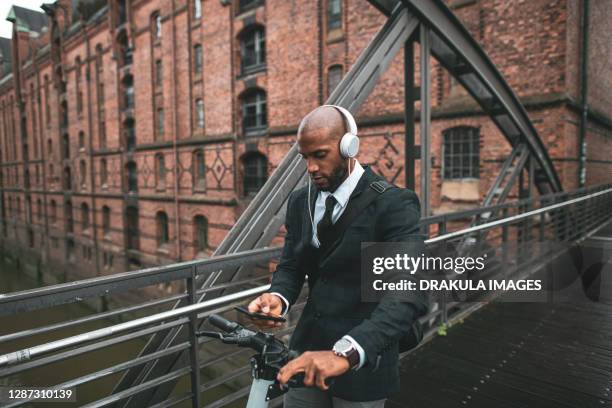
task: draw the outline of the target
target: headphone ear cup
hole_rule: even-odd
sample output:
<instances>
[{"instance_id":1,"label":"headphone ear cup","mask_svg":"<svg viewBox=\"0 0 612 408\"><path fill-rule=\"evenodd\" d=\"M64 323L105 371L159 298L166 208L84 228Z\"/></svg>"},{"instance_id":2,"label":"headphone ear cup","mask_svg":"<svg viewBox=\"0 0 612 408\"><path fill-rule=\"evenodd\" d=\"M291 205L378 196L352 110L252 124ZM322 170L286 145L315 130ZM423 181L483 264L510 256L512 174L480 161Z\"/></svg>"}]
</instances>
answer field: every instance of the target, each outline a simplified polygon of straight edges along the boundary
<instances>
[{"instance_id":1,"label":"headphone ear cup","mask_svg":"<svg viewBox=\"0 0 612 408\"><path fill-rule=\"evenodd\" d=\"M346 133L342 138L340 144L340 153L343 158L352 158L356 156L358 152L359 148L359 138L355 135L350 133Z\"/></svg>"}]
</instances>

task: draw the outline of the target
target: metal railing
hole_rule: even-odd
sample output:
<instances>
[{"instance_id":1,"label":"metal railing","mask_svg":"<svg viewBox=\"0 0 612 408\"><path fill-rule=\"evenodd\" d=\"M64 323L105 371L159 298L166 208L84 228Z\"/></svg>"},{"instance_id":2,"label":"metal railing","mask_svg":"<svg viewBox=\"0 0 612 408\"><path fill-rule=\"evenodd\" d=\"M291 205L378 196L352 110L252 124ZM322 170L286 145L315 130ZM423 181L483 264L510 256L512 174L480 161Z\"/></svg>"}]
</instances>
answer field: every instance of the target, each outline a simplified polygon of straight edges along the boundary
<instances>
[{"instance_id":1,"label":"metal railing","mask_svg":"<svg viewBox=\"0 0 612 408\"><path fill-rule=\"evenodd\" d=\"M170 356L189 355L189 362L169 373L121 391L87 402L87 407L100 407L126 400L145 390L182 379L189 383L189 390L171 395L157 406L173 406L190 401L195 406L201 406L204 397L214 399L206 402L206 406L224 406L245 397L248 391L249 371L247 364L248 349L212 349L211 339L196 339L195 331L202 319L212 313L229 313L235 305L242 303L267 290L273 262L280 256L281 247L247 251L230 255L90 279L19 292L0 295L0 315L18 315L63 304L119 295L123 300L136 291L149 292L161 283L181 282L186 292L127 305L72 320L56 322L43 326L0 335L0 344L3 348L12 346L12 351L0 356L0 379L18 378L22 374L56 364L66 359L84 358L94 352L119 347L137 339L144 339L170 328L184 326L189 331L188 341L145 355L135 356L107 367L95 368L88 372L83 364L83 374L52 385L60 387L79 387ZM420 224L430 238L425 242L428 250L448 249L466 241L466 237L472 237L470 254L486 254L493 267L488 273L497 273L496 268L511 276L533 274L540 270L564 248L588 236L612 219L612 185L605 185L455 213L424 218ZM457 298L453 293L437 292L431 301L438 306L420 320L427 326L426 337L430 339L441 325L446 326L470 313L498 294L494 291L476 303ZM244 265L259 266L260 273L245 279L198 291L194 281L198 276ZM280 335L290 334L303 306L304 293L300 302L291 309L288 327L280 331ZM224 392L219 398L208 396L207 392L233 381L233 390ZM159 312L160 307L169 306L178 299L187 299L188 306ZM213 292L225 289L223 296L211 297L199 304L196 300L206 291ZM472 218L486 213L495 215L482 224L471 226ZM57 337L41 344L36 338L42 334ZM82 328L93 322L103 326L93 331ZM72 330L83 329L78 334L67 336L62 333L68 328ZM562 244L557 246L536 245L547 241ZM7 405L11 407L25 405L26 400ZM115 324L110 319L126 320ZM202 379L203 373L213 377ZM15 344L29 344L23 348Z\"/></svg>"}]
</instances>

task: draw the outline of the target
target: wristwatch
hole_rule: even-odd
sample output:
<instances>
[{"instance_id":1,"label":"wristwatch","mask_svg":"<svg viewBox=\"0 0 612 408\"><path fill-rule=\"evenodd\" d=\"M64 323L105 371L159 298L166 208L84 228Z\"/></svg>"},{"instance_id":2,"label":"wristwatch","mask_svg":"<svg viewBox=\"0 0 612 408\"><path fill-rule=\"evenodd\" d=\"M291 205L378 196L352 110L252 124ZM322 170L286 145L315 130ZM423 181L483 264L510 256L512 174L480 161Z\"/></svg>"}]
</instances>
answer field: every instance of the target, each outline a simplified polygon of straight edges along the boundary
<instances>
[{"instance_id":1,"label":"wristwatch","mask_svg":"<svg viewBox=\"0 0 612 408\"><path fill-rule=\"evenodd\" d=\"M350 367L354 368L359 365L360 358L358 350L354 346L352 342L345 338L340 338L334 345L332 350L337 356L341 356L347 358L349 362Z\"/></svg>"}]
</instances>

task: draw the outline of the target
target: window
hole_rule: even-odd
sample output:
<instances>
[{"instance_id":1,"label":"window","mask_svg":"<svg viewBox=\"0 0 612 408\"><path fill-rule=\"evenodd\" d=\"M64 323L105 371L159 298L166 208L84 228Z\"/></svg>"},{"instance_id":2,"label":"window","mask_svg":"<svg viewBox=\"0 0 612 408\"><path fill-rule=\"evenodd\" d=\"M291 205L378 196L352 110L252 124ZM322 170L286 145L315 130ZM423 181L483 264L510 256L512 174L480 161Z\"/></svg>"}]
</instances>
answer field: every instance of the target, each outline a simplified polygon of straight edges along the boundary
<instances>
[{"instance_id":1,"label":"window","mask_svg":"<svg viewBox=\"0 0 612 408\"><path fill-rule=\"evenodd\" d=\"M443 179L450 179L479 178L479 128L464 126L459 126L443 131Z\"/></svg>"},{"instance_id":2,"label":"window","mask_svg":"<svg viewBox=\"0 0 612 408\"><path fill-rule=\"evenodd\" d=\"M342 78L342 66L338 65L333 65L335 66L330 67L328 71L328 79L327 83L328 87L327 91L329 96L337 86L340 82Z\"/></svg>"},{"instance_id":3,"label":"window","mask_svg":"<svg viewBox=\"0 0 612 408\"><path fill-rule=\"evenodd\" d=\"M43 211L42 201L41 199L37 199L37 218L40 223L42 221Z\"/></svg>"},{"instance_id":4,"label":"window","mask_svg":"<svg viewBox=\"0 0 612 408\"><path fill-rule=\"evenodd\" d=\"M133 118L129 118L124 122L125 136L125 141L127 150L130 151L134 150L136 144L135 133L134 121Z\"/></svg>"},{"instance_id":5,"label":"window","mask_svg":"<svg viewBox=\"0 0 612 408\"><path fill-rule=\"evenodd\" d=\"M69 166L64 167L64 178L63 189L68 191L72 190L71 170Z\"/></svg>"},{"instance_id":6,"label":"window","mask_svg":"<svg viewBox=\"0 0 612 408\"><path fill-rule=\"evenodd\" d=\"M201 215L194 216L194 248L196 253L205 251L208 246L208 222L207 218Z\"/></svg>"},{"instance_id":7,"label":"window","mask_svg":"<svg viewBox=\"0 0 612 408\"><path fill-rule=\"evenodd\" d=\"M194 71L196 75L201 74L202 72L203 62L202 45L198 44L194 46Z\"/></svg>"},{"instance_id":8,"label":"window","mask_svg":"<svg viewBox=\"0 0 612 408\"><path fill-rule=\"evenodd\" d=\"M124 109L130 109L134 108L134 92L133 79L132 75L127 75L124 79Z\"/></svg>"},{"instance_id":9,"label":"window","mask_svg":"<svg viewBox=\"0 0 612 408\"><path fill-rule=\"evenodd\" d=\"M156 60L155 65L155 86L160 87L161 87L163 79L162 74L163 76L162 67L162 60Z\"/></svg>"},{"instance_id":10,"label":"window","mask_svg":"<svg viewBox=\"0 0 612 408\"><path fill-rule=\"evenodd\" d=\"M193 158L193 165L194 189L201 190L205 190L205 178L206 174L205 165L204 154L202 150L199 150L194 153Z\"/></svg>"},{"instance_id":11,"label":"window","mask_svg":"<svg viewBox=\"0 0 612 408\"><path fill-rule=\"evenodd\" d=\"M135 250L139 249L139 213L138 208L133 206L129 206L126 210L127 226L126 231L127 237L127 248Z\"/></svg>"},{"instance_id":12,"label":"window","mask_svg":"<svg viewBox=\"0 0 612 408\"><path fill-rule=\"evenodd\" d=\"M80 149L84 149L85 147L85 135L83 131L80 131L78 135L79 150Z\"/></svg>"},{"instance_id":13,"label":"window","mask_svg":"<svg viewBox=\"0 0 612 408\"><path fill-rule=\"evenodd\" d=\"M136 163L132 161L131 161L127 163L128 183L128 192L136 192L138 191L137 168Z\"/></svg>"},{"instance_id":14,"label":"window","mask_svg":"<svg viewBox=\"0 0 612 408\"><path fill-rule=\"evenodd\" d=\"M70 149L69 138L68 134L64 134L62 138L63 155L63 159L69 159L70 157Z\"/></svg>"},{"instance_id":15,"label":"window","mask_svg":"<svg viewBox=\"0 0 612 408\"><path fill-rule=\"evenodd\" d=\"M342 0L328 0L327 21L327 27L328 31L336 29L340 29L342 25Z\"/></svg>"},{"instance_id":16,"label":"window","mask_svg":"<svg viewBox=\"0 0 612 408\"><path fill-rule=\"evenodd\" d=\"M203 0L193 0L194 10L194 18L196 19L200 19L202 15L202 6L201 1Z\"/></svg>"},{"instance_id":17,"label":"window","mask_svg":"<svg viewBox=\"0 0 612 408\"><path fill-rule=\"evenodd\" d=\"M51 200L50 220L51 224L55 224L57 221L57 204L55 200Z\"/></svg>"},{"instance_id":18,"label":"window","mask_svg":"<svg viewBox=\"0 0 612 408\"><path fill-rule=\"evenodd\" d=\"M197 99L196 102L196 123L197 127L201 129L204 128L204 107L203 100L201 99Z\"/></svg>"},{"instance_id":19,"label":"window","mask_svg":"<svg viewBox=\"0 0 612 408\"><path fill-rule=\"evenodd\" d=\"M266 101L266 96L265 92L259 90L248 94L243 97L242 105L243 125L243 131L246 136L254 133L258 133L262 130L266 130L267 124Z\"/></svg>"},{"instance_id":20,"label":"window","mask_svg":"<svg viewBox=\"0 0 612 408\"><path fill-rule=\"evenodd\" d=\"M168 243L169 239L168 222L168 218L166 212L160 211L156 214L157 236L157 241L158 247Z\"/></svg>"},{"instance_id":21,"label":"window","mask_svg":"<svg viewBox=\"0 0 612 408\"><path fill-rule=\"evenodd\" d=\"M86 166L86 162L83 160L81 160L79 164L79 168L81 181L81 188L85 188L86 186L86 179L87 175Z\"/></svg>"},{"instance_id":22,"label":"window","mask_svg":"<svg viewBox=\"0 0 612 408\"><path fill-rule=\"evenodd\" d=\"M67 202L66 200L64 211L65 209L65 215L66 231L70 233L72 233L74 229L74 225L72 211L72 204L70 200L68 200Z\"/></svg>"},{"instance_id":23,"label":"window","mask_svg":"<svg viewBox=\"0 0 612 408\"><path fill-rule=\"evenodd\" d=\"M157 181L157 188L160 189L165 189L165 180L166 174L164 155L162 154L157 154L155 158L156 171Z\"/></svg>"},{"instance_id":24,"label":"window","mask_svg":"<svg viewBox=\"0 0 612 408\"><path fill-rule=\"evenodd\" d=\"M49 157L52 156L53 151L53 147L52 140L50 139L48 139L47 144L48 155Z\"/></svg>"},{"instance_id":25,"label":"window","mask_svg":"<svg viewBox=\"0 0 612 408\"><path fill-rule=\"evenodd\" d=\"M100 182L103 187L106 187L108 183L108 171L107 160L103 158L102 160L101 158L100 169Z\"/></svg>"},{"instance_id":26,"label":"window","mask_svg":"<svg viewBox=\"0 0 612 408\"><path fill-rule=\"evenodd\" d=\"M102 211L102 219L103 235L105 236L109 235L110 231L110 208L107 206L103 206Z\"/></svg>"},{"instance_id":27,"label":"window","mask_svg":"<svg viewBox=\"0 0 612 408\"><path fill-rule=\"evenodd\" d=\"M99 130L100 142L100 146L101 148L105 148L107 143L106 136L105 122L104 120L100 120L99 123Z\"/></svg>"},{"instance_id":28,"label":"window","mask_svg":"<svg viewBox=\"0 0 612 408\"><path fill-rule=\"evenodd\" d=\"M82 230L84 231L88 229L89 229L90 225L89 212L89 208L87 203L82 203L81 206L81 212Z\"/></svg>"},{"instance_id":29,"label":"window","mask_svg":"<svg viewBox=\"0 0 612 408\"><path fill-rule=\"evenodd\" d=\"M157 12L153 14L152 19L152 31L153 35L156 40L160 39L162 34L162 28L161 15Z\"/></svg>"},{"instance_id":30,"label":"window","mask_svg":"<svg viewBox=\"0 0 612 408\"><path fill-rule=\"evenodd\" d=\"M164 112L163 108L159 108L158 110L157 108L157 116L156 120L157 128L157 135L161 137L164 133Z\"/></svg>"},{"instance_id":31,"label":"window","mask_svg":"<svg viewBox=\"0 0 612 408\"><path fill-rule=\"evenodd\" d=\"M245 196L254 196L264 184L267 178L267 161L266 157L258 153L251 153L245 157L243 161L244 165L244 192Z\"/></svg>"},{"instance_id":32,"label":"window","mask_svg":"<svg viewBox=\"0 0 612 408\"><path fill-rule=\"evenodd\" d=\"M77 113L80 114L82 113L83 105L83 94L81 88L81 61L80 57L75 58L76 79L76 83L77 103Z\"/></svg>"},{"instance_id":33,"label":"window","mask_svg":"<svg viewBox=\"0 0 612 408\"><path fill-rule=\"evenodd\" d=\"M243 73L247 73L260 67L265 64L265 33L263 27L258 27L247 31L241 36L241 68Z\"/></svg>"}]
</instances>

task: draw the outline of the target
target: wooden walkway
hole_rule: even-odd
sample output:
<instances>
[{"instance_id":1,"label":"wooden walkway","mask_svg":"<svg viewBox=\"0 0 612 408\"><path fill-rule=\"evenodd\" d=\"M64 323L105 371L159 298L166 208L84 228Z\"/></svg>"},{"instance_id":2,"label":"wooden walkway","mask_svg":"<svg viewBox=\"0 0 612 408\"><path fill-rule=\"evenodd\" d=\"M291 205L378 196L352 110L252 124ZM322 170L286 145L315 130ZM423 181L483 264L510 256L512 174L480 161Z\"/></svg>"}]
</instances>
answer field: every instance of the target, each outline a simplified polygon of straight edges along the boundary
<instances>
[{"instance_id":1,"label":"wooden walkway","mask_svg":"<svg viewBox=\"0 0 612 408\"><path fill-rule=\"evenodd\" d=\"M598 302L587 299L580 285L575 285L567 301L550 303L510 303L494 302L476 311L463 322L449 328L446 336L438 336L402 360L400 368L402 391L387 402L386 408L444 408L455 407L518 408L522 407L537 408L557 407L578 408L612 407L612 261L608 260L602 271L601 296ZM612 237L612 225L596 235L604 238ZM610 238L606 247L612 249L612 238Z\"/></svg>"}]
</instances>

